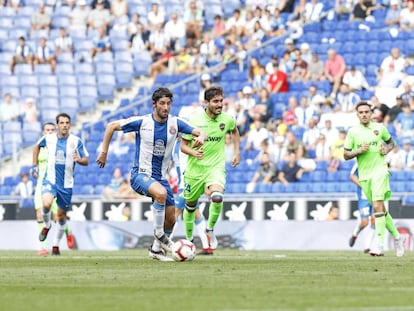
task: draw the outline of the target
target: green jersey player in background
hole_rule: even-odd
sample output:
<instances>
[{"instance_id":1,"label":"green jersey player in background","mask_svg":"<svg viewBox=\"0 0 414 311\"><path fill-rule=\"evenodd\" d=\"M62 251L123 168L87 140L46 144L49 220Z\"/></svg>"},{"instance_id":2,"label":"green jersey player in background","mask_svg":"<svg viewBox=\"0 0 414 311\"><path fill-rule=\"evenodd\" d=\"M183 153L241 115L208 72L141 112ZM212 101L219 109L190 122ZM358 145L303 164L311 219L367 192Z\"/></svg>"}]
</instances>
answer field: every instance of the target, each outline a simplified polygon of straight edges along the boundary
<instances>
[{"instance_id":1,"label":"green jersey player in background","mask_svg":"<svg viewBox=\"0 0 414 311\"><path fill-rule=\"evenodd\" d=\"M38 162L37 171L32 171L32 175L37 178L35 192L35 203L36 217L38 225L39 233L42 229L44 227L44 223L42 213L43 204L42 193L42 185L45 174L46 173L48 156L48 151L47 147L41 147L39 153L38 158ZM56 132L56 128L55 124L51 122L43 123L42 134L43 135L51 134ZM70 230L68 223L65 232L66 234L68 247L72 249L75 245L75 240L73 235ZM49 254L47 247L47 239L40 242L40 250L38 253L39 256L45 256ZM52 204L51 209L54 218L56 221L57 211L57 205L56 198Z\"/></svg>"},{"instance_id":2,"label":"green jersey player in background","mask_svg":"<svg viewBox=\"0 0 414 311\"><path fill-rule=\"evenodd\" d=\"M204 102L205 106L204 110L190 118L190 123L205 132L208 137L203 146L199 148L194 148L198 153L202 153L201 157L190 154L187 161L187 166L184 175L184 197L186 201L183 216L185 226L186 238L191 241L193 237L195 214L196 209L199 198L206 192L209 196L211 201L206 231L209 242L210 249L216 249L218 242L213 230L222 210L226 178L225 163L225 136L227 132L231 132L234 143L234 155L232 161L232 166L235 167L240 163L240 153L239 149L240 141L240 136L234 118L226 113L222 113L223 108L224 92L222 88L218 86L212 86L205 90L204 97ZM182 145L192 147L191 137L187 136L183 136ZM185 152L184 146L181 151Z\"/></svg>"},{"instance_id":3,"label":"green jersey player in background","mask_svg":"<svg viewBox=\"0 0 414 311\"><path fill-rule=\"evenodd\" d=\"M400 235L389 212L385 208L384 201L388 201L391 197L390 182L390 175L387 163L384 156L393 149L394 143L390 134L383 124L371 121L372 113L371 106L366 102L359 102L356 106L356 111L360 124L350 128L347 134L344 147L344 159L348 160L356 157L358 165L358 169L359 179L362 190L373 207L375 223L375 230L378 242L378 250L369 250L372 256L384 256L384 234L386 229L390 232L396 241L396 253L398 257L404 256L404 247L403 239Z\"/></svg>"}]
</instances>

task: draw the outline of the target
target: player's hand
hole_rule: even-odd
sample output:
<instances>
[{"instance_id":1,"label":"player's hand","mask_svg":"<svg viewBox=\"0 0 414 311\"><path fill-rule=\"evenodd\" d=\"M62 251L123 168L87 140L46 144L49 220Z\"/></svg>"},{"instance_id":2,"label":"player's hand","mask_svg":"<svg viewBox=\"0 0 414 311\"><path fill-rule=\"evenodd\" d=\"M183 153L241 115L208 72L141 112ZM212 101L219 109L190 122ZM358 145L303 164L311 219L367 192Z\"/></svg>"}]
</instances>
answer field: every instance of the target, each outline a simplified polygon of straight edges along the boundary
<instances>
[{"instance_id":1,"label":"player's hand","mask_svg":"<svg viewBox=\"0 0 414 311\"><path fill-rule=\"evenodd\" d=\"M203 158L203 148L201 147L196 150L194 148L194 152L193 156L200 160L204 159Z\"/></svg>"},{"instance_id":2,"label":"player's hand","mask_svg":"<svg viewBox=\"0 0 414 311\"><path fill-rule=\"evenodd\" d=\"M193 147L197 147L202 146L207 138L207 135L203 133L202 132L199 136L194 138L194 140Z\"/></svg>"},{"instance_id":3,"label":"player's hand","mask_svg":"<svg viewBox=\"0 0 414 311\"><path fill-rule=\"evenodd\" d=\"M233 156L232 163L232 167L235 167L240 164L240 153L235 153Z\"/></svg>"},{"instance_id":4,"label":"player's hand","mask_svg":"<svg viewBox=\"0 0 414 311\"><path fill-rule=\"evenodd\" d=\"M33 165L30 169L30 172L31 176L32 176L37 179L38 177L38 169L37 165Z\"/></svg>"},{"instance_id":5,"label":"player's hand","mask_svg":"<svg viewBox=\"0 0 414 311\"><path fill-rule=\"evenodd\" d=\"M100 168L106 167L105 166L107 157L107 153L103 152L101 152L98 157L96 161L96 164L97 162Z\"/></svg>"},{"instance_id":6,"label":"player's hand","mask_svg":"<svg viewBox=\"0 0 414 311\"><path fill-rule=\"evenodd\" d=\"M77 163L80 159L79 155L76 150L75 150L72 155L73 157L74 162Z\"/></svg>"},{"instance_id":7,"label":"player's hand","mask_svg":"<svg viewBox=\"0 0 414 311\"><path fill-rule=\"evenodd\" d=\"M370 145L366 143L365 143L363 144L362 144L359 150L359 154L361 154L365 152L369 149Z\"/></svg>"}]
</instances>

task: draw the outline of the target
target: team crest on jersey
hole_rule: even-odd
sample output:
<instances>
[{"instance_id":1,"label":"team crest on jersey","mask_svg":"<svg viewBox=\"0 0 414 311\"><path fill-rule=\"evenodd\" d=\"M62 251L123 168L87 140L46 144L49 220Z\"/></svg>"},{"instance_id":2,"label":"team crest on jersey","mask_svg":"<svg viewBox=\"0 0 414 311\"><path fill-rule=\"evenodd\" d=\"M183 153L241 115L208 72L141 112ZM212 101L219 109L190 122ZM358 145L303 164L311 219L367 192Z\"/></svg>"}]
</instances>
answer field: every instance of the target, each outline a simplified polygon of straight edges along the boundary
<instances>
[{"instance_id":1,"label":"team crest on jersey","mask_svg":"<svg viewBox=\"0 0 414 311\"><path fill-rule=\"evenodd\" d=\"M378 130L374 130L374 133L377 137L379 135L379 131Z\"/></svg>"},{"instance_id":2,"label":"team crest on jersey","mask_svg":"<svg viewBox=\"0 0 414 311\"><path fill-rule=\"evenodd\" d=\"M225 128L225 124L224 123L220 123L219 127L222 132Z\"/></svg>"},{"instance_id":3,"label":"team crest on jersey","mask_svg":"<svg viewBox=\"0 0 414 311\"><path fill-rule=\"evenodd\" d=\"M175 135L177 133L177 129L174 127L172 125L169 129L169 133L172 135Z\"/></svg>"}]
</instances>

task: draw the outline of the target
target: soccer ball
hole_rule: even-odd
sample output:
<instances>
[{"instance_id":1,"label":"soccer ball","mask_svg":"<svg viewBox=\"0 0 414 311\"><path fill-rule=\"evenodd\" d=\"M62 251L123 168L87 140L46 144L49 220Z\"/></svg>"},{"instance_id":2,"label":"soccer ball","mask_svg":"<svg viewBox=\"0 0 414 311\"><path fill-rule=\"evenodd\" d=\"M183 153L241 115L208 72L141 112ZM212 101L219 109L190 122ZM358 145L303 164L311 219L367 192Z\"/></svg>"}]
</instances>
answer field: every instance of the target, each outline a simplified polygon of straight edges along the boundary
<instances>
[{"instance_id":1,"label":"soccer ball","mask_svg":"<svg viewBox=\"0 0 414 311\"><path fill-rule=\"evenodd\" d=\"M185 239L180 239L173 244L172 251L172 256L175 261L180 261L178 262L187 261L191 261L195 258L196 254L196 248L194 244L192 242Z\"/></svg>"}]
</instances>

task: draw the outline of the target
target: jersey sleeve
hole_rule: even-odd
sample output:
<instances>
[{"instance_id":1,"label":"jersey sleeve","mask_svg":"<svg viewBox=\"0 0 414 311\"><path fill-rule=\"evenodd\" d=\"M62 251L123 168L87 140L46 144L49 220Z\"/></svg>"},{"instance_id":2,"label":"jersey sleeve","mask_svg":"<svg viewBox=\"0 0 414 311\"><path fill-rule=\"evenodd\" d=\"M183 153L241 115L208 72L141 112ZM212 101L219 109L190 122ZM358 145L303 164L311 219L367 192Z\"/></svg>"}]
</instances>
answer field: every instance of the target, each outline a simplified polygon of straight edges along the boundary
<instances>
[{"instance_id":1,"label":"jersey sleeve","mask_svg":"<svg viewBox=\"0 0 414 311\"><path fill-rule=\"evenodd\" d=\"M386 142L390 140L391 136L389 132L386 127L382 125L381 128L381 135L382 133L381 138L384 139L382 140Z\"/></svg>"},{"instance_id":2,"label":"jersey sleeve","mask_svg":"<svg viewBox=\"0 0 414 311\"><path fill-rule=\"evenodd\" d=\"M134 116L127 119L122 120L121 123L121 127L123 132L125 133L139 131L140 127L142 123L143 117Z\"/></svg>"},{"instance_id":3,"label":"jersey sleeve","mask_svg":"<svg viewBox=\"0 0 414 311\"><path fill-rule=\"evenodd\" d=\"M344 145L344 149L351 150L353 150L354 146L354 137L352 129L350 129L347 134L346 137Z\"/></svg>"},{"instance_id":4,"label":"jersey sleeve","mask_svg":"<svg viewBox=\"0 0 414 311\"><path fill-rule=\"evenodd\" d=\"M40 147L46 147L47 145L46 140L46 136L42 136L37 142L36 144Z\"/></svg>"},{"instance_id":5,"label":"jersey sleeve","mask_svg":"<svg viewBox=\"0 0 414 311\"><path fill-rule=\"evenodd\" d=\"M80 138L78 141L78 145L77 147L78 153L81 158L88 157L89 157L89 154L86 148L86 146Z\"/></svg>"},{"instance_id":6,"label":"jersey sleeve","mask_svg":"<svg viewBox=\"0 0 414 311\"><path fill-rule=\"evenodd\" d=\"M186 121L180 118L177 118L178 132L184 134L183 137L185 136L189 136L192 137L191 133L193 132L194 128L191 124ZM186 137L185 139L187 139Z\"/></svg>"}]
</instances>

